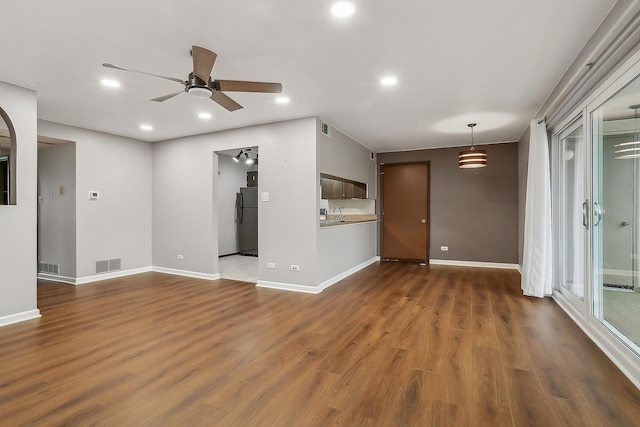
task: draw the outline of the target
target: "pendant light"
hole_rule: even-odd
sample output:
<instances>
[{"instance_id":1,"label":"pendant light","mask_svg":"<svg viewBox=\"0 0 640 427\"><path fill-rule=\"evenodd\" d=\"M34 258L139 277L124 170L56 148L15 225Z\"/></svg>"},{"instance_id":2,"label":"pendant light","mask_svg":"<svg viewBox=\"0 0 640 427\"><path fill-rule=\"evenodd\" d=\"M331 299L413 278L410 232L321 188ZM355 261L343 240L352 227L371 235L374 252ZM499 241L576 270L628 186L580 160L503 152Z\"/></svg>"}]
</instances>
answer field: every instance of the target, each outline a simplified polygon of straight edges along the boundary
<instances>
[{"instance_id":1,"label":"pendant light","mask_svg":"<svg viewBox=\"0 0 640 427\"><path fill-rule=\"evenodd\" d=\"M462 151L459 152L459 168L477 168L486 167L487 159L487 155L486 150L476 150L474 146L473 130L477 123L470 123L467 125L471 130L471 145L470 150Z\"/></svg>"}]
</instances>

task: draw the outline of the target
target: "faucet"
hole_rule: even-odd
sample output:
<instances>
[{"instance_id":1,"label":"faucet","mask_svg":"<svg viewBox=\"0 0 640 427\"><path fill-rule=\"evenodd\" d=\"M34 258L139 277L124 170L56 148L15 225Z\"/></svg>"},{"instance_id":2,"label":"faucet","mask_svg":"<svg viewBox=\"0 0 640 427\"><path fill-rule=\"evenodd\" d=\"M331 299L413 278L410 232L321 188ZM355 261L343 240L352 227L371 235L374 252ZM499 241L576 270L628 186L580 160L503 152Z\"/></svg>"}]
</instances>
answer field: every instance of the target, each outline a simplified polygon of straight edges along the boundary
<instances>
[{"instance_id":1,"label":"faucet","mask_svg":"<svg viewBox=\"0 0 640 427\"><path fill-rule=\"evenodd\" d=\"M335 221L338 222L345 222L345 218L342 214L342 212L341 207L337 206L335 206L333 210L334 215L336 211L337 208L339 212L339 214L335 216Z\"/></svg>"},{"instance_id":2,"label":"faucet","mask_svg":"<svg viewBox=\"0 0 640 427\"><path fill-rule=\"evenodd\" d=\"M334 214L337 208L339 210L339 214L342 215L341 207L337 206L335 206L333 210L333 212Z\"/></svg>"}]
</instances>

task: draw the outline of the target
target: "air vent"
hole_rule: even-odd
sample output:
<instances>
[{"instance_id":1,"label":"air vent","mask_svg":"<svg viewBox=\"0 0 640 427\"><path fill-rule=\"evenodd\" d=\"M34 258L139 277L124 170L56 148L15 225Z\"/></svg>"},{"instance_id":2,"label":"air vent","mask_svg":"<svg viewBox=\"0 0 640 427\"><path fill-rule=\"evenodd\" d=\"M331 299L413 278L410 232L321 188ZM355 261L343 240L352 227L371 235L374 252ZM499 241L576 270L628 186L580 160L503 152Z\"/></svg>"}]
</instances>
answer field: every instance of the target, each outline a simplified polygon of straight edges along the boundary
<instances>
[{"instance_id":1,"label":"air vent","mask_svg":"<svg viewBox=\"0 0 640 427\"><path fill-rule=\"evenodd\" d=\"M95 261L95 273L104 273L112 271L121 270L121 258L114 258L116 259L101 260Z\"/></svg>"},{"instance_id":2,"label":"air vent","mask_svg":"<svg viewBox=\"0 0 640 427\"><path fill-rule=\"evenodd\" d=\"M39 272L42 273L54 275L59 275L59 273L60 265L51 263L40 262L39 265Z\"/></svg>"},{"instance_id":3,"label":"air vent","mask_svg":"<svg viewBox=\"0 0 640 427\"><path fill-rule=\"evenodd\" d=\"M330 128L329 124L326 123L321 121L321 133L329 137L330 137Z\"/></svg>"}]
</instances>

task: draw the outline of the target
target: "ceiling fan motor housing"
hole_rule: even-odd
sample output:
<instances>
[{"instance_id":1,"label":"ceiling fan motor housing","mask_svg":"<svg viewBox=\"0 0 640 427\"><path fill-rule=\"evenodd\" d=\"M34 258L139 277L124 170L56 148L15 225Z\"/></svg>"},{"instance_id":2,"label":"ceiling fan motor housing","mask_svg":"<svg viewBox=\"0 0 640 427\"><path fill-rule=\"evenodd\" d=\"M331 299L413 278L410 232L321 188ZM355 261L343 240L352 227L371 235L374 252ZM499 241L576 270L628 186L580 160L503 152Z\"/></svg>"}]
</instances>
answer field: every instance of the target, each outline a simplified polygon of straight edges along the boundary
<instances>
[{"instance_id":1,"label":"ceiling fan motor housing","mask_svg":"<svg viewBox=\"0 0 640 427\"><path fill-rule=\"evenodd\" d=\"M200 98L209 98L213 91L206 82L196 76L192 73L189 73L189 79L185 86L185 91L194 96Z\"/></svg>"}]
</instances>

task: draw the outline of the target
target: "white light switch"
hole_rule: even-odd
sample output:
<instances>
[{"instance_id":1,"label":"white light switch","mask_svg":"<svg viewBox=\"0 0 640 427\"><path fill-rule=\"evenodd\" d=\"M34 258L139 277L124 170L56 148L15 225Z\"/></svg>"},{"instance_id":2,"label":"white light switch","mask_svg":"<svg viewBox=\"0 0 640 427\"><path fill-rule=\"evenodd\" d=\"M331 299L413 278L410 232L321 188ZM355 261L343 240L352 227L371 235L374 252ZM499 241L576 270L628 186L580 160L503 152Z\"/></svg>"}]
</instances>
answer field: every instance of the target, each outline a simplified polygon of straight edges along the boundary
<instances>
[{"instance_id":1,"label":"white light switch","mask_svg":"<svg viewBox=\"0 0 640 427\"><path fill-rule=\"evenodd\" d=\"M269 193L267 192L261 192L261 201L264 202L268 202L269 200Z\"/></svg>"},{"instance_id":2,"label":"white light switch","mask_svg":"<svg viewBox=\"0 0 640 427\"><path fill-rule=\"evenodd\" d=\"M97 191L90 191L89 194L89 199L91 200L95 200L99 199L99 192Z\"/></svg>"}]
</instances>

